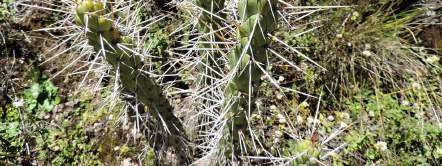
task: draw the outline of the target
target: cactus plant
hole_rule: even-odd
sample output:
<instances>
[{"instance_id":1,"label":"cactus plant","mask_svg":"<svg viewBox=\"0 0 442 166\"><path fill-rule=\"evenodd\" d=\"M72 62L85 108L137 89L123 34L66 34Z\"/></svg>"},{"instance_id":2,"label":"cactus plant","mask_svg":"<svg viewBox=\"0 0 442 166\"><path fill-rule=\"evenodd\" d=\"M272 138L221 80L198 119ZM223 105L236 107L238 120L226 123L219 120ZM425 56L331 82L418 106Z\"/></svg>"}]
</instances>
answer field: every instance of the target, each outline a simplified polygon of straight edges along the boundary
<instances>
[{"instance_id":1,"label":"cactus plant","mask_svg":"<svg viewBox=\"0 0 442 166\"><path fill-rule=\"evenodd\" d=\"M149 107L149 111L159 123L163 124L165 133L168 133L166 137L167 146L174 147L174 151L178 153L181 163L188 163L191 159L190 149L187 145L187 138L184 133L182 125L180 121L173 113L173 108L162 92L160 85L151 78L146 73L141 71L143 64L140 56L131 54L127 48L130 48L131 39L127 37L122 36L120 32L113 26L113 21L105 17L106 10L103 3L92 0L84 0L76 7L76 20L77 24L86 27L86 34L88 39L89 45L93 46L95 51L102 54L115 71L120 73L120 80L123 86L124 90L135 94L138 99L145 105Z\"/></svg>"},{"instance_id":2,"label":"cactus plant","mask_svg":"<svg viewBox=\"0 0 442 166\"><path fill-rule=\"evenodd\" d=\"M220 12L224 7L225 0L196 0L196 4L202 9L201 15L198 21L198 28L201 33L206 34L216 31L221 27L221 19L225 16ZM201 72L207 71L206 75L214 77L220 77L215 75L215 74L212 70L217 69L216 64L217 64L216 60L220 58L220 54L218 50L209 49L213 51L204 51L202 61L203 64L198 67ZM209 42L218 42L222 41L221 38L222 34L218 31L210 35L205 35L202 39L204 42L204 44L200 44L200 47L204 48L219 47L216 45L206 44ZM211 84L212 79L208 78L201 74L200 81L204 84Z\"/></svg>"},{"instance_id":3,"label":"cactus plant","mask_svg":"<svg viewBox=\"0 0 442 166\"><path fill-rule=\"evenodd\" d=\"M229 55L228 60L230 72L234 74L225 92L225 97L226 103L225 107L228 111L226 115L227 123L223 131L226 139L222 141L225 145L225 156L231 156L234 152L236 156L240 153L240 149L239 145L235 145L231 146L231 142L236 143L240 143L238 132L247 130L246 111L249 110L253 111L253 104L247 102L255 97L255 92L260 83L260 78L262 74L262 69L266 68L266 48L270 41L266 35L275 29L277 17L275 11L277 0L240 0L238 9L241 23L237 31L239 42Z\"/></svg>"}]
</instances>

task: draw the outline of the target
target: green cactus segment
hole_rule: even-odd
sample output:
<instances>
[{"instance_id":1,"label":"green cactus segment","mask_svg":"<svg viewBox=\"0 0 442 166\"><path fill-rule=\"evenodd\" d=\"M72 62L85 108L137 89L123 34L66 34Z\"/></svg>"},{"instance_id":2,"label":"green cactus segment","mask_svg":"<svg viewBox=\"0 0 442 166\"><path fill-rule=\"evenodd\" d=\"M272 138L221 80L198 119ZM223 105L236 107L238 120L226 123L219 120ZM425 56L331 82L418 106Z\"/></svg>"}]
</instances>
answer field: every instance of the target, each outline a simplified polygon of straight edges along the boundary
<instances>
[{"instance_id":1,"label":"green cactus segment","mask_svg":"<svg viewBox=\"0 0 442 166\"><path fill-rule=\"evenodd\" d=\"M202 10L201 16L198 21L198 30L203 34L211 33L220 29L221 25L221 20L224 16L221 11L223 10L224 6L225 0L196 0L195 2L197 6L199 6ZM220 57L219 51L203 51L202 63L205 64L198 67L198 70L206 73L206 76L201 74L200 79L201 83L206 84L211 84L212 79L210 79L207 75L215 78L219 78L212 70L219 67L216 67L217 61ZM207 42L218 42L222 41L220 32L217 32L212 35L207 35L200 40ZM210 48L214 45L208 44L200 44L200 48ZM216 44L215 47L219 47Z\"/></svg>"},{"instance_id":2,"label":"green cactus segment","mask_svg":"<svg viewBox=\"0 0 442 166\"><path fill-rule=\"evenodd\" d=\"M141 71L143 64L140 56L135 55L128 50L131 48L131 39L121 36L119 31L113 27L113 21L104 17L105 9L102 3L90 0L84 0L76 9L76 17L77 24L86 27L86 34L89 44L94 47L94 50L104 55L107 62L112 65L113 69L119 73L121 83L122 83L124 90L135 94L138 99L145 105L149 107L150 113L156 118L159 123L166 125L165 131L169 132L169 146L175 146L171 144L177 144L177 147L181 147L176 152L190 155L189 150L181 141L186 139L182 125L180 121L173 113L173 108L166 97L162 93L160 85L153 80L149 75ZM187 161L190 157L189 156L185 156Z\"/></svg>"},{"instance_id":3,"label":"green cactus segment","mask_svg":"<svg viewBox=\"0 0 442 166\"><path fill-rule=\"evenodd\" d=\"M219 29L215 27L220 27L220 18L224 17L223 16L220 12L224 7L225 0L196 0L196 5L200 7L204 10L201 15L199 19L199 21L198 28L199 28L201 32L210 32L211 28L213 30Z\"/></svg>"},{"instance_id":4,"label":"green cactus segment","mask_svg":"<svg viewBox=\"0 0 442 166\"><path fill-rule=\"evenodd\" d=\"M241 23L237 31L237 35L239 38L239 42L229 55L228 60L228 64L231 71L235 73L233 80L229 84L225 92L225 98L231 106L225 106L229 109L227 116L227 129L223 129L230 140L224 140L235 143L239 143L239 138L238 131L246 132L247 126L245 115L251 104L251 111L253 111L253 104L249 103L249 97L251 98L253 103L254 94L260 83L260 78L263 73L258 64L260 64L261 68L266 69L266 49L270 42L267 36L267 34L273 31L276 25L277 16L276 12L276 0L240 0L238 8L239 15L241 19ZM237 156L239 152L239 145L234 145L233 149L226 149L226 155L232 155L230 153L235 152ZM251 88L249 82L251 82Z\"/></svg>"}]
</instances>

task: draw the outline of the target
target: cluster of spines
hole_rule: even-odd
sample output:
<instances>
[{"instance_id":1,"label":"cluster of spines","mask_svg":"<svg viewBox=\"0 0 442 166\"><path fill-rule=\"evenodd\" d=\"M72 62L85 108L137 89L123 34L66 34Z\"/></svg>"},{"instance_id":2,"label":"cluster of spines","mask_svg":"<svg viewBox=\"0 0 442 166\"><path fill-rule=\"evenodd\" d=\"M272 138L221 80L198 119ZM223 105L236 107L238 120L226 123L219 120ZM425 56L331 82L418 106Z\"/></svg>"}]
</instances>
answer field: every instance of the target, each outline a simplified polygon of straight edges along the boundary
<instances>
[{"instance_id":1,"label":"cluster of spines","mask_svg":"<svg viewBox=\"0 0 442 166\"><path fill-rule=\"evenodd\" d=\"M207 77L201 74L200 82L204 84L211 84L213 79L210 79L210 77L218 78L213 70L219 69L217 60L220 58L220 46L216 43L221 41L222 34L218 30L222 27L221 22L224 16L221 11L223 10L224 6L225 0L196 0L196 5L200 7L202 11L200 17L199 17L197 26L200 33L204 34L212 34L204 36L200 40L205 44L200 44L200 47L206 50L208 49L210 51L203 51L200 54L202 63L199 67L200 72L204 72ZM208 44L212 42L214 44Z\"/></svg>"}]
</instances>

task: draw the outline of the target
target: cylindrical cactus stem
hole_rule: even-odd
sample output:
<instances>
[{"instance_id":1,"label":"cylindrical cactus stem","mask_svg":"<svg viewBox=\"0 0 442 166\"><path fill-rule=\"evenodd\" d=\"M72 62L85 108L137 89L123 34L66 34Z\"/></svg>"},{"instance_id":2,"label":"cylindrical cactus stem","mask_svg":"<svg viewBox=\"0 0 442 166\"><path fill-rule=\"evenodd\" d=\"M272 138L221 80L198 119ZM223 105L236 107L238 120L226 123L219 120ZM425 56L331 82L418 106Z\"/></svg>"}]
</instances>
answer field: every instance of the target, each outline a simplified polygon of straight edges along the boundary
<instances>
[{"instance_id":1,"label":"cylindrical cactus stem","mask_svg":"<svg viewBox=\"0 0 442 166\"><path fill-rule=\"evenodd\" d=\"M120 80L125 91L134 93L139 100L145 105L149 107L149 111L159 123L163 124L166 135L166 142L168 147L172 147L179 156L180 163L188 163L191 159L191 151L187 143L187 138L184 133L183 127L179 119L173 113L173 109L168 100L162 92L161 86L151 78L146 73L141 71L143 65L140 57L131 53L127 48L130 48L131 39L121 36L120 32L113 26L113 21L103 16L106 12L103 3L92 0L84 0L76 7L76 20L77 24L86 27L86 34L90 45L93 46L95 51L100 53L105 56L106 61L111 65L115 71L120 73Z\"/></svg>"},{"instance_id":2,"label":"cylindrical cactus stem","mask_svg":"<svg viewBox=\"0 0 442 166\"><path fill-rule=\"evenodd\" d=\"M195 0L196 5L200 7L202 11L198 21L198 28L199 32L206 36L199 39L206 44L200 44L200 48L209 49L209 51L202 51L201 56L202 54L202 62L203 64L198 67L199 70L209 76L215 78L219 77L212 71L219 68L216 64L217 64L216 60L220 58L220 52L219 45L215 42L222 42L221 38L223 35L218 30L222 27L221 20L224 16L221 12L224 7L225 0ZM211 79L201 74L200 79L201 83L206 84L211 84ZM208 44L212 42L215 44ZM207 35L209 33L212 35Z\"/></svg>"},{"instance_id":3,"label":"cylindrical cactus stem","mask_svg":"<svg viewBox=\"0 0 442 166\"><path fill-rule=\"evenodd\" d=\"M241 19L241 23L237 31L237 35L239 38L239 42L229 56L228 60L230 70L235 74L228 86L225 92L226 105L225 108L228 108L226 128L224 130L227 139L223 140L226 145L225 156L231 156L232 151L237 156L240 152L238 131L245 132L247 128L246 113L250 107L252 112L254 108L253 104L256 90L260 83L260 78L263 72L260 68L266 69L266 51L270 41L266 35L273 31L276 25L277 16L276 9L277 0L240 0L238 8L239 10L239 15ZM233 142L233 150L230 147ZM248 102L250 97L251 103Z\"/></svg>"},{"instance_id":4,"label":"cylindrical cactus stem","mask_svg":"<svg viewBox=\"0 0 442 166\"><path fill-rule=\"evenodd\" d=\"M209 32L212 30L217 30L220 26L220 18L224 17L222 13L219 12L224 8L224 6L225 0L196 0L196 5L197 5L203 10L199 19L198 28L199 28L201 32Z\"/></svg>"}]
</instances>

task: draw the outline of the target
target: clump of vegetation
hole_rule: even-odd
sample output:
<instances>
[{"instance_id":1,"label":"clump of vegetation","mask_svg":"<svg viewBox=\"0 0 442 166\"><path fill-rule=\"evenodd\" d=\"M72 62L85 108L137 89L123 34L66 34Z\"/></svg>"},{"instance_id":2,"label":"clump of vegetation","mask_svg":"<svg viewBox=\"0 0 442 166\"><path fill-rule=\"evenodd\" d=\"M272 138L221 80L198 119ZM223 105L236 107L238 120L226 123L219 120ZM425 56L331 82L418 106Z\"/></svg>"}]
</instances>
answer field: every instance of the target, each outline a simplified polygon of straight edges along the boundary
<instances>
[{"instance_id":1,"label":"clump of vegetation","mask_svg":"<svg viewBox=\"0 0 442 166\"><path fill-rule=\"evenodd\" d=\"M41 115L37 115L39 114L43 114L49 112L50 112L60 103L60 99L58 95L58 88L53 85L48 79L45 75L40 76L39 72L37 72L34 77L33 83L32 84L29 89L25 90L24 93L24 99L26 106L26 110L31 113L36 114L37 114L36 117L44 117Z\"/></svg>"},{"instance_id":2,"label":"clump of vegetation","mask_svg":"<svg viewBox=\"0 0 442 166\"><path fill-rule=\"evenodd\" d=\"M318 87L325 86L332 92L340 94L349 93L358 86L368 83L374 85L378 80L382 82L384 86L389 86L392 88L399 88L403 87L403 81L415 76L415 70L419 70L426 71L425 65L415 55L416 50L411 49L411 42L414 42L409 38L409 24L416 20L421 13L420 9L411 9L405 10L399 6L408 4L401 1L387 1L380 3L370 3L360 2L360 6L354 7L347 7L330 11L317 16L321 18L327 16L327 20L324 21L324 27L316 34L319 39L319 47L313 53L313 60L317 61L320 65L327 69L327 71L317 71L322 75L317 81ZM413 65L413 69L408 68ZM366 7L367 4L372 7Z\"/></svg>"},{"instance_id":3,"label":"clump of vegetation","mask_svg":"<svg viewBox=\"0 0 442 166\"><path fill-rule=\"evenodd\" d=\"M348 109L351 112L350 117L354 119L355 123L349 132L345 134L344 139L348 144L344 151L346 155L339 159L344 161L348 164L357 164L374 163L392 165L398 164L415 165L426 165L424 164L437 165L442 158L440 154L442 131L432 120L435 116L431 114L429 102L425 100L420 100L417 105L414 98L402 97L402 99L396 97L396 94L385 94L381 92L363 92L347 102ZM422 95L422 89L415 88L404 93L413 95L413 97L418 97ZM361 157L365 162L362 163L356 159L352 159L353 157Z\"/></svg>"},{"instance_id":4,"label":"clump of vegetation","mask_svg":"<svg viewBox=\"0 0 442 166\"><path fill-rule=\"evenodd\" d=\"M63 126L55 127L45 121L54 115L55 108L60 104L60 99L58 93L58 88L53 85L44 74L37 72L34 73L30 88L24 90L18 97L23 98L7 106L7 110L2 110L3 114L2 119L0 133L4 139L0 140L2 145L0 158L7 162L16 163L31 163L35 160L44 163L61 164L71 160L75 163L83 163L89 161L98 160L93 158L94 154L85 153L93 149L84 138L85 134L84 128L79 128L71 133L67 131L69 121L65 119ZM85 148L82 146L89 146L89 148ZM77 143L73 144L72 141Z\"/></svg>"},{"instance_id":5,"label":"clump of vegetation","mask_svg":"<svg viewBox=\"0 0 442 166\"><path fill-rule=\"evenodd\" d=\"M124 159L129 159L133 158L133 153L141 153L141 148L137 149L135 145L128 143L122 135L121 127L110 127L113 126L120 126L114 118L118 115L116 110L120 110L122 105L118 104L112 108L101 106L95 101L97 97L84 93L81 95L71 96L68 102L61 102L58 89L45 75L39 72L35 72L34 78L31 82L31 86L23 91L17 98L23 98L6 106L6 110L0 109L2 113L0 125L0 154L1 164L22 164L31 163L44 165L48 164L53 165L62 165L68 163L76 165L101 165L105 163L121 164ZM153 161L151 152L146 154L146 164ZM154 149L148 148L149 152ZM48 119L52 119L49 123Z\"/></svg>"},{"instance_id":6,"label":"clump of vegetation","mask_svg":"<svg viewBox=\"0 0 442 166\"><path fill-rule=\"evenodd\" d=\"M9 19L13 13L10 9L10 5L15 1L13 0L1 0L0 7L0 23L1 23Z\"/></svg>"}]
</instances>

